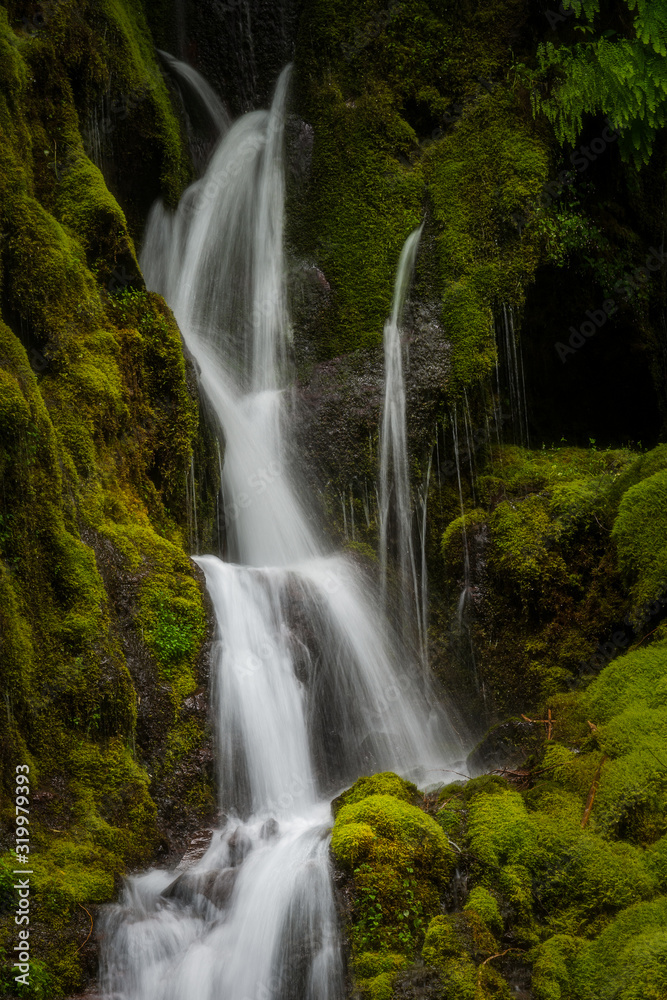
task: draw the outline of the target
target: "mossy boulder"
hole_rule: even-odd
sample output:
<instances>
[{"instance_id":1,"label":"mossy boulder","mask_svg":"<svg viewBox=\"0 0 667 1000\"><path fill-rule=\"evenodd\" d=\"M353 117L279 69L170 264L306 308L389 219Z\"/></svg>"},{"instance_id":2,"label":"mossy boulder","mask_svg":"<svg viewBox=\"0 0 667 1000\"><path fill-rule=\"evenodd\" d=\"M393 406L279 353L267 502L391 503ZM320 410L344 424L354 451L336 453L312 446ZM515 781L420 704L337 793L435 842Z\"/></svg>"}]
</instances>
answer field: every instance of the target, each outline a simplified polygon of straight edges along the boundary
<instances>
[{"instance_id":1,"label":"mossy boulder","mask_svg":"<svg viewBox=\"0 0 667 1000\"><path fill-rule=\"evenodd\" d=\"M354 955L371 952L412 955L416 943L424 933L427 919L438 909L440 896L454 864L453 852L441 827L418 807L409 802L414 799L415 787L394 775L386 773L358 782L343 799L351 798L338 807L332 838L332 850L335 860L349 878L353 898L350 931Z\"/></svg>"}]
</instances>

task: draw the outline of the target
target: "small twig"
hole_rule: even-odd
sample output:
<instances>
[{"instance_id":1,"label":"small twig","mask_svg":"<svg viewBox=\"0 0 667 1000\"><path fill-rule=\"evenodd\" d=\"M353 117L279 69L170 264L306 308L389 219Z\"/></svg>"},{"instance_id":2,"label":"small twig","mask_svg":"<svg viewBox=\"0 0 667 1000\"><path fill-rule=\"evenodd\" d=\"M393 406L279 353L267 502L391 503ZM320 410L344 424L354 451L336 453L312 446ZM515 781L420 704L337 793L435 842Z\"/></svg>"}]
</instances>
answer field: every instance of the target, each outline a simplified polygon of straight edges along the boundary
<instances>
[{"instance_id":1,"label":"small twig","mask_svg":"<svg viewBox=\"0 0 667 1000\"><path fill-rule=\"evenodd\" d=\"M522 950L514 947L510 947L499 953L488 956L478 967L477 985L478 992L481 987L482 971L485 965L492 960L505 955L509 952L516 952Z\"/></svg>"},{"instance_id":2,"label":"small twig","mask_svg":"<svg viewBox=\"0 0 667 1000\"><path fill-rule=\"evenodd\" d=\"M466 779L466 780L470 780L470 775L450 769L437 769L430 769L425 773L434 773L432 772L441 773L451 773L456 774Z\"/></svg>"},{"instance_id":3,"label":"small twig","mask_svg":"<svg viewBox=\"0 0 667 1000\"><path fill-rule=\"evenodd\" d=\"M86 945L91 936L93 929L93 918L89 911L79 902L78 904L87 914L90 920L91 924L90 929L88 935L82 945L77 949L77 953Z\"/></svg>"},{"instance_id":4,"label":"small twig","mask_svg":"<svg viewBox=\"0 0 667 1000\"><path fill-rule=\"evenodd\" d=\"M602 767L608 756L603 755L596 770L588 796L581 824L581 829L585 828L591 813L599 785Z\"/></svg>"},{"instance_id":5,"label":"small twig","mask_svg":"<svg viewBox=\"0 0 667 1000\"><path fill-rule=\"evenodd\" d=\"M642 639L628 648L628 652L638 647L659 628L660 628L663 623L662 621L658 626L645 635Z\"/></svg>"},{"instance_id":6,"label":"small twig","mask_svg":"<svg viewBox=\"0 0 667 1000\"><path fill-rule=\"evenodd\" d=\"M501 957L510 952L521 951L521 949L514 947L510 947L499 953L494 954L489 956L480 964L480 968L485 965L492 960L496 958Z\"/></svg>"},{"instance_id":7,"label":"small twig","mask_svg":"<svg viewBox=\"0 0 667 1000\"><path fill-rule=\"evenodd\" d=\"M647 747L648 752L660 763L662 767L667 768L667 765L664 764L651 749Z\"/></svg>"},{"instance_id":8,"label":"small twig","mask_svg":"<svg viewBox=\"0 0 667 1000\"><path fill-rule=\"evenodd\" d=\"M552 740L553 722L551 709L549 707L546 719L532 719L522 713L520 717L532 724L545 724L547 731L547 740Z\"/></svg>"}]
</instances>

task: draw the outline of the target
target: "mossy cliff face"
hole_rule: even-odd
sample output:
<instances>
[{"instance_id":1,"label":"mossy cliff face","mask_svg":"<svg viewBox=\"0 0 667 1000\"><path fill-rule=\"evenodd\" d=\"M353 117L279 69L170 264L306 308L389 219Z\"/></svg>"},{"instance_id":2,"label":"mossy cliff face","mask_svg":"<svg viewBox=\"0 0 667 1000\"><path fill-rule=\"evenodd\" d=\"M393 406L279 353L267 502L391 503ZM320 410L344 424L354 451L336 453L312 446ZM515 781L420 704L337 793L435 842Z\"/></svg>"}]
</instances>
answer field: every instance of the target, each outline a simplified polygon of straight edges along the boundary
<instances>
[{"instance_id":1,"label":"mossy cliff face","mask_svg":"<svg viewBox=\"0 0 667 1000\"><path fill-rule=\"evenodd\" d=\"M308 178L296 187L291 213L291 237L294 253L320 267L331 289L330 301L318 321L317 351L325 357L380 343L383 325L390 308L393 281L400 249L409 232L426 217L423 252L417 267L417 289L442 304L445 333L454 346L453 387L457 391L487 375L493 358L491 308L496 299L519 303L540 255L534 239L520 240L511 217L526 200L537 196L548 171L549 153L505 78L509 58L508 41L525 19L523 4L463 4L455 19L437 3L421 2L383 6L373 2L351 5L343 1L313 3L303 15L297 49L297 110L312 130L312 161Z\"/></svg>"},{"instance_id":2,"label":"mossy cliff face","mask_svg":"<svg viewBox=\"0 0 667 1000\"><path fill-rule=\"evenodd\" d=\"M175 200L189 172L178 123L155 63L139 4L110 1L100 4L12 4L0 7L0 213L4 235L0 247L0 675L5 705L0 723L3 888L0 948L8 956L15 943L12 887L15 771L18 764L31 767L30 864L32 871L31 941L37 957L26 996L57 998L77 990L95 970L94 939L83 949L95 905L113 897L121 874L156 855L173 853L213 811L212 756L206 718L203 659L208 630L201 578L184 551L188 533L187 477L194 448L202 449L194 377L184 358L180 334L163 300L143 290L133 239L147 201L160 190ZM137 198L128 204L131 224L89 153L104 167L110 150L91 146L92 123L103 105L107 110L102 139L122 151L121 173L138 147L144 151L125 179L136 184ZM14 995L9 962L3 959L2 995ZM131 93L144 95L123 108L114 100Z\"/></svg>"},{"instance_id":3,"label":"mossy cliff face","mask_svg":"<svg viewBox=\"0 0 667 1000\"><path fill-rule=\"evenodd\" d=\"M420 798L412 786L389 774L363 779L337 801L332 847L350 945L351 975L362 996L389 998L407 995L458 998L510 997L520 990L541 1000L588 1000L617 997L661 996L664 990L667 825L665 821L667 770L663 758L667 705L664 687L667 641L663 635L649 649L632 651L606 667L586 691L561 695L551 701L553 728L540 727L532 756L516 773L513 785L494 775L451 784ZM427 864L432 878L425 893L417 865L432 856L434 844L442 844L442 854ZM440 829L445 841L431 832Z\"/></svg>"},{"instance_id":4,"label":"mossy cliff face","mask_svg":"<svg viewBox=\"0 0 667 1000\"><path fill-rule=\"evenodd\" d=\"M478 679L488 703L499 713L530 713L540 700L563 689L584 686L601 667L652 632L664 616L667 570L661 528L664 519L663 472L666 456L664 445L642 455L625 450L605 451L558 448L530 451L515 447L490 448L477 478L475 495L464 493L465 516L455 509L458 497L450 498L451 519L441 538L444 607L453 623L465 580L465 550L470 566L464 632L472 637L477 655ZM447 647L455 660L461 637L453 624Z\"/></svg>"}]
</instances>

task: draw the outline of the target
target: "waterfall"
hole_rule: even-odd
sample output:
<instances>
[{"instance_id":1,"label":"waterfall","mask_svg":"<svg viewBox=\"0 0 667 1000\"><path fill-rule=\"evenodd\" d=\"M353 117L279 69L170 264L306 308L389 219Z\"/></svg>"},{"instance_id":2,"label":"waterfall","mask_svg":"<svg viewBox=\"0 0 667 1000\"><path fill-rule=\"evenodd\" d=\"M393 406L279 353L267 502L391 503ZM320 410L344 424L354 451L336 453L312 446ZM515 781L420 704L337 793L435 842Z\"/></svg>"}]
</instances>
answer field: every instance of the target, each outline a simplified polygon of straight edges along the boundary
<instances>
[{"instance_id":1,"label":"waterfall","mask_svg":"<svg viewBox=\"0 0 667 1000\"><path fill-rule=\"evenodd\" d=\"M193 67L162 50L157 50L162 61L176 85L180 95L191 157L198 177L204 172L212 151L218 140L230 127L230 118L225 107L209 84Z\"/></svg>"},{"instance_id":2,"label":"waterfall","mask_svg":"<svg viewBox=\"0 0 667 1000\"><path fill-rule=\"evenodd\" d=\"M390 551L393 550L397 576L398 596L397 604L399 627L403 638L407 640L416 633L421 642L422 637L421 606L412 535L412 511L408 457L405 388L403 368L402 316L422 231L421 225L408 236L401 252L395 283L391 315L384 328L385 389L380 438L380 569L384 600L387 598ZM417 629L411 624L416 621Z\"/></svg>"},{"instance_id":3,"label":"waterfall","mask_svg":"<svg viewBox=\"0 0 667 1000\"><path fill-rule=\"evenodd\" d=\"M102 989L119 1000L339 1000L343 992L340 949L329 867L330 797L361 774L391 768L423 781L437 780L448 763L461 755L458 741L417 665L404 663L370 586L350 558L332 553L302 501L302 484L289 459L292 433L285 395L290 327L285 301L283 250L283 132L289 68L279 78L271 110L251 112L235 122L221 140L204 175L184 195L174 216L159 203L151 211L141 261L148 287L161 292L172 306L224 444L222 479L229 563L209 554L197 556L215 612L218 633L211 664L218 739L219 798L225 818L201 859L129 879L120 902L109 911L102 955Z\"/></svg>"},{"instance_id":4,"label":"waterfall","mask_svg":"<svg viewBox=\"0 0 667 1000\"><path fill-rule=\"evenodd\" d=\"M227 111L215 92L208 83L193 67L162 50L157 50L168 69L187 89L196 99L208 116L219 134L223 134L229 128L230 120Z\"/></svg>"}]
</instances>

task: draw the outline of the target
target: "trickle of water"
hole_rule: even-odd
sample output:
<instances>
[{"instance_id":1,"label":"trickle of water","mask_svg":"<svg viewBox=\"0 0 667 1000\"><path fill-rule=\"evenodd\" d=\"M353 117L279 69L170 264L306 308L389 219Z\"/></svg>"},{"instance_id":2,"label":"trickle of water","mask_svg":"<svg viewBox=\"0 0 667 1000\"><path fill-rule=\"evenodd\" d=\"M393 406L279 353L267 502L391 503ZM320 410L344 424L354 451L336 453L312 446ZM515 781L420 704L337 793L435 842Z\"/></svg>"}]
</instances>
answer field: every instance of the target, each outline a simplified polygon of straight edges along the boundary
<instances>
[{"instance_id":1,"label":"trickle of water","mask_svg":"<svg viewBox=\"0 0 667 1000\"><path fill-rule=\"evenodd\" d=\"M231 123L230 118L223 104L208 83L193 67L162 50L157 50L159 54L171 73L178 79L197 100L210 119L218 134L222 135L227 131Z\"/></svg>"},{"instance_id":2,"label":"trickle of water","mask_svg":"<svg viewBox=\"0 0 667 1000\"><path fill-rule=\"evenodd\" d=\"M380 522L380 573L385 603L387 599L388 577L391 554L398 578L398 614L399 626L403 639L409 642L413 634L412 622L417 620L417 635L421 635L421 606L412 535L412 511L408 456L405 389L403 366L402 318L423 227L419 226L409 235L401 251L395 283L391 315L384 328L385 389L380 434L380 481L379 500Z\"/></svg>"},{"instance_id":3,"label":"trickle of water","mask_svg":"<svg viewBox=\"0 0 667 1000\"><path fill-rule=\"evenodd\" d=\"M467 631L473 677L478 693L480 689L473 639L465 616L466 608L471 604L471 572L469 543L465 517L465 508L463 495L460 454L458 418L456 404L450 417L451 421L457 479L461 513L464 578L457 609L457 620L460 637Z\"/></svg>"},{"instance_id":4,"label":"trickle of water","mask_svg":"<svg viewBox=\"0 0 667 1000\"><path fill-rule=\"evenodd\" d=\"M158 204L150 215L141 261L148 286L165 294L198 367L200 384L224 439L222 479L230 563L211 555L197 555L215 611L217 631L212 670L219 753L220 801L227 818L204 857L186 870L150 873L128 881L122 901L110 911L103 949L103 985L107 995L126 1000L339 1000L343 991L339 938L329 870L330 796L360 775L390 768L418 779L461 755L459 741L416 664L405 664L370 586L347 557L333 554L300 502L301 484L287 458L292 431L284 399L290 326L285 303L283 249L283 129L290 69L280 75L271 112L252 112L233 124L218 146L203 177L186 192L174 216Z\"/></svg>"},{"instance_id":5,"label":"trickle of water","mask_svg":"<svg viewBox=\"0 0 667 1000\"><path fill-rule=\"evenodd\" d=\"M514 443L530 448L530 443L523 357L520 339L515 330L512 306L502 303L502 322L496 321L496 343L497 347L496 376L497 395L501 409L505 402L508 407L512 427Z\"/></svg>"}]
</instances>

